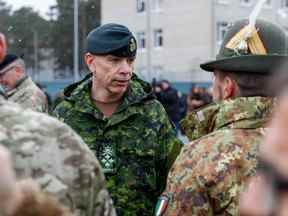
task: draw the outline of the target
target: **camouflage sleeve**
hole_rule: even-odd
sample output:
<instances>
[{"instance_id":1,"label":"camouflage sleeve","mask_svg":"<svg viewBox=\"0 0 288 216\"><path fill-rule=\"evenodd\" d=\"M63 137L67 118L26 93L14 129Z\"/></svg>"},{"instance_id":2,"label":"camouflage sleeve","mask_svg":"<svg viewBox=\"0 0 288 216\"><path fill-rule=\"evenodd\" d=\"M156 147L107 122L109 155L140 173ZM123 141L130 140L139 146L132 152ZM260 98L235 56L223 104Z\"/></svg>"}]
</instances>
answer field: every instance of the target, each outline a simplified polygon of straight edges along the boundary
<instances>
[{"instance_id":1,"label":"camouflage sleeve","mask_svg":"<svg viewBox=\"0 0 288 216\"><path fill-rule=\"evenodd\" d=\"M162 106L161 104L159 110L159 111L161 126L159 132L158 143L159 141L159 149L157 158L159 159L159 163L156 164L159 178L158 179L158 183L160 190L160 192L164 190L168 173L171 167L179 153L183 144L177 137L177 135L176 131L173 127L167 116L166 112Z\"/></svg>"},{"instance_id":2,"label":"camouflage sleeve","mask_svg":"<svg viewBox=\"0 0 288 216\"><path fill-rule=\"evenodd\" d=\"M64 117L66 112L72 109L72 107L70 103L66 101L62 100L62 101L58 103L52 112L52 116L56 117L58 119L62 122L64 122Z\"/></svg>"},{"instance_id":3,"label":"camouflage sleeve","mask_svg":"<svg viewBox=\"0 0 288 216\"><path fill-rule=\"evenodd\" d=\"M209 138L193 142L184 146L169 173L166 188L161 198L166 197L169 199L168 207L164 215L208 215L206 216L219 215L230 216L239 214L238 209L238 195L242 189L241 181L239 178L241 170L237 165L239 162L239 153L233 149L225 150L221 152L225 143L218 145L220 137L211 137Z\"/></svg>"},{"instance_id":4,"label":"camouflage sleeve","mask_svg":"<svg viewBox=\"0 0 288 216\"><path fill-rule=\"evenodd\" d=\"M48 113L48 100L46 96L43 92L39 90L40 91L35 91L31 98L29 99L27 99L27 101L31 100L32 104L31 103L32 109L33 110L40 112Z\"/></svg>"},{"instance_id":5,"label":"camouflage sleeve","mask_svg":"<svg viewBox=\"0 0 288 216\"><path fill-rule=\"evenodd\" d=\"M79 136L68 126L44 114L25 110L25 120L15 117L11 114L10 122L15 122L15 127L10 128L9 138L3 142L13 153L15 168L18 178L27 178L31 177L40 185L43 190L56 196L64 205L69 207L78 216L93 216L97 215L106 216L114 216L115 212L112 202L105 185L105 179L101 168L98 161L93 154Z\"/></svg>"},{"instance_id":6,"label":"camouflage sleeve","mask_svg":"<svg viewBox=\"0 0 288 216\"><path fill-rule=\"evenodd\" d=\"M70 185L71 189L71 202L74 198L74 206L76 203L79 211L81 208L81 215L90 216L98 215L105 216L112 216L116 214L113 207L112 201L105 186L105 179L102 170L98 161L88 147L82 140L78 135L71 131L67 130L67 133L62 133L62 136L59 136L59 143L62 143L62 146L65 150L67 156L64 161L65 166L67 167L67 172L71 174L71 181L72 185ZM77 170L78 167L78 171L76 173L73 169ZM67 154L69 151L70 149L70 154ZM78 193L80 189L81 193Z\"/></svg>"}]
</instances>

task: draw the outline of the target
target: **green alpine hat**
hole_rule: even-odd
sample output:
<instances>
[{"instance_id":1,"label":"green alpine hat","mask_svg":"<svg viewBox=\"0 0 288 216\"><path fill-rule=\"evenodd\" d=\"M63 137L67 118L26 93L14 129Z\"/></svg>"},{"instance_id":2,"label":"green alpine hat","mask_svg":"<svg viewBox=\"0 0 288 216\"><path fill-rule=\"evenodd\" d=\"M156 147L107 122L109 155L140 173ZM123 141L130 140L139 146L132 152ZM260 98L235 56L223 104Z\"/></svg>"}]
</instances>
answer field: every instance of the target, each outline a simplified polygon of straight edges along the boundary
<instances>
[{"instance_id":1,"label":"green alpine hat","mask_svg":"<svg viewBox=\"0 0 288 216\"><path fill-rule=\"evenodd\" d=\"M283 29L272 23L262 20L257 20L256 23L255 28L250 28L248 24L250 20L246 19L235 22L235 23L230 27L225 35L218 54L216 60L207 62L200 65L200 67L204 70L212 72L216 69L218 70L230 72L241 72L262 73L264 74L269 73L274 70L274 68L282 64L283 62L288 60L288 40Z\"/></svg>"},{"instance_id":2,"label":"green alpine hat","mask_svg":"<svg viewBox=\"0 0 288 216\"><path fill-rule=\"evenodd\" d=\"M122 25L117 24L113 23L109 23L101 26L93 30L88 34L86 42L86 51L92 54L97 55L104 55L109 54L114 55L120 57L135 57L137 49L136 39L128 28Z\"/></svg>"}]
</instances>

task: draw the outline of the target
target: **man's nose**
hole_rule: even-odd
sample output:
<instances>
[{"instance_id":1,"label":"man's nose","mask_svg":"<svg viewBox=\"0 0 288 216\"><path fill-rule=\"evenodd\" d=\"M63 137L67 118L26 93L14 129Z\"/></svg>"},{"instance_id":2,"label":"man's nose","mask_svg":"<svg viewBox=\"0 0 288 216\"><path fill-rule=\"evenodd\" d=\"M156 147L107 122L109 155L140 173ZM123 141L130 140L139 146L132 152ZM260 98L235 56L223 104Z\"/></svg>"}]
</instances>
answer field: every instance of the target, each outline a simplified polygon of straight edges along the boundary
<instances>
[{"instance_id":1,"label":"man's nose","mask_svg":"<svg viewBox=\"0 0 288 216\"><path fill-rule=\"evenodd\" d=\"M127 61L129 60L124 59L126 60L123 60L121 65L120 72L123 73L128 73L126 74L131 73L132 73L132 65Z\"/></svg>"}]
</instances>

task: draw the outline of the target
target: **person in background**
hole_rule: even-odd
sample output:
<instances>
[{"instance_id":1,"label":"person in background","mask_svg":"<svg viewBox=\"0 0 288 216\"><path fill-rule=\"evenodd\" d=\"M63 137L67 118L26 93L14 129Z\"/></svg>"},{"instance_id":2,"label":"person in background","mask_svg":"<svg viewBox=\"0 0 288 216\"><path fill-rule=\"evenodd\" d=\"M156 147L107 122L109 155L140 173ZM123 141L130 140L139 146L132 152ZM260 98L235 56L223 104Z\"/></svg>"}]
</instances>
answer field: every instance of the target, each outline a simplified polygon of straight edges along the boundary
<instances>
[{"instance_id":1,"label":"person in background","mask_svg":"<svg viewBox=\"0 0 288 216\"><path fill-rule=\"evenodd\" d=\"M180 129L179 121L181 120L180 105L180 100L178 95L178 91L174 88L172 86L170 82L166 80L162 80L158 85L159 88L156 88L155 91L157 98L161 103L165 109L165 110L167 113L169 118L173 123L176 127L177 130Z\"/></svg>"},{"instance_id":2,"label":"person in background","mask_svg":"<svg viewBox=\"0 0 288 216\"><path fill-rule=\"evenodd\" d=\"M0 65L0 83L3 87L7 96L8 100L20 104L24 108L28 108L40 112L48 112L48 103L46 95L40 89L25 72L25 65L24 60L17 56L13 54L7 54L4 59Z\"/></svg>"},{"instance_id":3,"label":"person in background","mask_svg":"<svg viewBox=\"0 0 288 216\"><path fill-rule=\"evenodd\" d=\"M200 88L196 86L195 86L191 88L190 92L187 97L187 114L191 113L192 112L197 109L201 108L201 107L206 105L212 102L212 98L205 88Z\"/></svg>"}]
</instances>

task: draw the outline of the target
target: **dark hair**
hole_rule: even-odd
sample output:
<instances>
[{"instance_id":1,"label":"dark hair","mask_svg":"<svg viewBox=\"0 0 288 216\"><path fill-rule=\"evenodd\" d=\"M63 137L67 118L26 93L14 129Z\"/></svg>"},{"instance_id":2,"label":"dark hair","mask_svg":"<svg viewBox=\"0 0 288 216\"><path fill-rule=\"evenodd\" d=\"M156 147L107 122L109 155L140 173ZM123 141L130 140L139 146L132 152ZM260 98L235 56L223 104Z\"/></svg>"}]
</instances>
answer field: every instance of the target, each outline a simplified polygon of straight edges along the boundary
<instances>
[{"instance_id":1,"label":"dark hair","mask_svg":"<svg viewBox=\"0 0 288 216\"><path fill-rule=\"evenodd\" d=\"M273 91L268 87L271 79L271 76L266 74L258 73L229 72L220 72L220 75L223 79L225 75L226 76L227 76L234 80L237 84L239 89L239 95L237 95L241 97L258 96L263 96L265 97L270 96L274 96Z\"/></svg>"}]
</instances>

